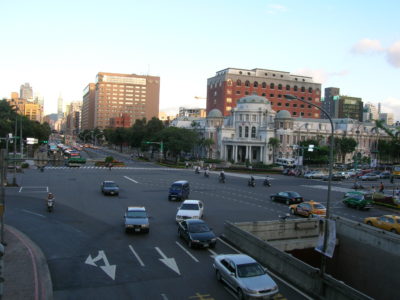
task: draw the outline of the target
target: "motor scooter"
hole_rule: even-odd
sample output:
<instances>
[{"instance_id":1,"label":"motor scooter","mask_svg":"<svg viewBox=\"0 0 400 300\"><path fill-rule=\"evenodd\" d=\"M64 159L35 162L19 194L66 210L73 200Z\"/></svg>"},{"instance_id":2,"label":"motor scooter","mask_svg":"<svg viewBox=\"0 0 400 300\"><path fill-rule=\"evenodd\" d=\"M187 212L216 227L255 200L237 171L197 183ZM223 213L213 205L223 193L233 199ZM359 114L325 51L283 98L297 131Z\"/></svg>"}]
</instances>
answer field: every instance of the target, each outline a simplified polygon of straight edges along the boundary
<instances>
[{"instance_id":1,"label":"motor scooter","mask_svg":"<svg viewBox=\"0 0 400 300\"><path fill-rule=\"evenodd\" d=\"M48 212L52 212L54 208L54 199L48 199L47 202L47 208Z\"/></svg>"},{"instance_id":2,"label":"motor scooter","mask_svg":"<svg viewBox=\"0 0 400 300\"><path fill-rule=\"evenodd\" d=\"M256 185L255 180L253 179L249 179L248 182L248 186L255 187Z\"/></svg>"},{"instance_id":3,"label":"motor scooter","mask_svg":"<svg viewBox=\"0 0 400 300\"><path fill-rule=\"evenodd\" d=\"M271 183L270 183L269 179L265 178L267 179L264 179L263 184L264 186L271 187Z\"/></svg>"}]
</instances>

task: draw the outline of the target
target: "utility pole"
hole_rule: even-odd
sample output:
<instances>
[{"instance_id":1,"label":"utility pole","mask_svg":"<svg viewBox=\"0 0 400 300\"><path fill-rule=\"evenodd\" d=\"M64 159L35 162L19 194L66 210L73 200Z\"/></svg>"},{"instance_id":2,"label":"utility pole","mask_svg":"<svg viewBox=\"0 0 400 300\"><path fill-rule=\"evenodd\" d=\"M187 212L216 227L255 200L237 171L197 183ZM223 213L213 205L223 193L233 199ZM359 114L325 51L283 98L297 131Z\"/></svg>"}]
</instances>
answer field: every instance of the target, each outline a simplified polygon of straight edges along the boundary
<instances>
[{"instance_id":1,"label":"utility pole","mask_svg":"<svg viewBox=\"0 0 400 300\"><path fill-rule=\"evenodd\" d=\"M15 125L14 142L14 152L13 156L14 160L14 166L13 179L12 184L13 186L17 186L16 179L16 169L17 163L15 159L16 158L17 140L17 117L16 115L15 121Z\"/></svg>"},{"instance_id":2,"label":"utility pole","mask_svg":"<svg viewBox=\"0 0 400 300\"><path fill-rule=\"evenodd\" d=\"M5 245L4 236L4 218L5 198L5 187L6 183L5 176L6 156L6 150L4 149L0 149L0 168L1 172L0 185L1 183L0 192L0 208L1 228L1 244Z\"/></svg>"}]
</instances>

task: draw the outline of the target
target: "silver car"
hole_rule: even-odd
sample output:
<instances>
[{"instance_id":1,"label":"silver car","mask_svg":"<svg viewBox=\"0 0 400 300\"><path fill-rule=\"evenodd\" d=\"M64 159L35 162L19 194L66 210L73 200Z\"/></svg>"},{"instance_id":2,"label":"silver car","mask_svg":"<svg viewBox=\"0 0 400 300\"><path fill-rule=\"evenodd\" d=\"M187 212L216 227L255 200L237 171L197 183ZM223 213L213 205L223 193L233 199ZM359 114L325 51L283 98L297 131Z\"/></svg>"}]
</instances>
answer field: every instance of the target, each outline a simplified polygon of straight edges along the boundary
<instances>
[{"instance_id":1,"label":"silver car","mask_svg":"<svg viewBox=\"0 0 400 300\"><path fill-rule=\"evenodd\" d=\"M131 232L143 232L148 233L150 229L149 226L149 217L147 214L145 207L131 206L126 209L126 211L124 215L124 223L125 231L126 233Z\"/></svg>"},{"instance_id":2,"label":"silver car","mask_svg":"<svg viewBox=\"0 0 400 300\"><path fill-rule=\"evenodd\" d=\"M256 261L252 258L243 254L227 254L225 255L219 255L215 256L213 265L215 269L217 279L227 284L233 291L237 293L239 299L270 299L279 292L277 285L271 277L267 274L265 269Z\"/></svg>"}]
</instances>

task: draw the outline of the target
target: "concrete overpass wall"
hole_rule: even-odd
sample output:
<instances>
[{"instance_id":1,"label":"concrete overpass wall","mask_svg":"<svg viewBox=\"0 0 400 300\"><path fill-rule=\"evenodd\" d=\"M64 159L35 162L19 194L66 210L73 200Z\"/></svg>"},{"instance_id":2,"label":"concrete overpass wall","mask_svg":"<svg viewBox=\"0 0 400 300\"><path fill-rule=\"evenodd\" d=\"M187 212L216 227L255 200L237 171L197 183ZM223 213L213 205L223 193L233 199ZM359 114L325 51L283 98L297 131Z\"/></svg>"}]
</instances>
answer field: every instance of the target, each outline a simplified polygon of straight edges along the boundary
<instances>
[{"instance_id":1,"label":"concrete overpass wall","mask_svg":"<svg viewBox=\"0 0 400 300\"><path fill-rule=\"evenodd\" d=\"M332 276L349 284L356 289L377 299L400 299L399 285L400 283L400 239L399 235L385 231L363 224L337 217L337 237L340 241L340 245L335 251L334 258L328 266L328 270Z\"/></svg>"},{"instance_id":2,"label":"concrete overpass wall","mask_svg":"<svg viewBox=\"0 0 400 300\"><path fill-rule=\"evenodd\" d=\"M290 282L312 296L316 299L337 300L350 300L373 299L328 275L322 280L318 269L311 266L283 251L276 248L266 241L269 237L261 232L273 223L273 222L257 222L234 223L226 222L224 230L224 237L241 250L256 259L261 263L272 271ZM289 240L289 236L295 234L295 222L274 222L279 227L282 232L286 224L294 230L287 230L287 232L293 231L282 235ZM249 232L249 230L253 230L257 234L253 234L253 231ZM300 225L307 227L310 225Z\"/></svg>"}]
</instances>

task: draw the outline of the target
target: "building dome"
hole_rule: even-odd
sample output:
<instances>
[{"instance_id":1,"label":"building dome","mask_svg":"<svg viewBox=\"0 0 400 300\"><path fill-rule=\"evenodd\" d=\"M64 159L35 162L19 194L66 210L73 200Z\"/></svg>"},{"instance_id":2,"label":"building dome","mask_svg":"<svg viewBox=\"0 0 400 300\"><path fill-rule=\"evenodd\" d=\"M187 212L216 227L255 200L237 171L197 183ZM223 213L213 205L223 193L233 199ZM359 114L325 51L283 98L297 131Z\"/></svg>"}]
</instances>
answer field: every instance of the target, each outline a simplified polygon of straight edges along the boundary
<instances>
[{"instance_id":1,"label":"building dome","mask_svg":"<svg viewBox=\"0 0 400 300\"><path fill-rule=\"evenodd\" d=\"M267 98L261 96L255 95L250 95L239 99L237 103L257 103L268 104L269 102Z\"/></svg>"},{"instance_id":2,"label":"building dome","mask_svg":"<svg viewBox=\"0 0 400 300\"><path fill-rule=\"evenodd\" d=\"M276 118L281 119L290 118L292 117L289 111L285 110L282 110L277 113Z\"/></svg>"},{"instance_id":3,"label":"building dome","mask_svg":"<svg viewBox=\"0 0 400 300\"><path fill-rule=\"evenodd\" d=\"M222 112L218 109L214 108L216 109L212 109L207 115L207 118L221 118L223 117Z\"/></svg>"}]
</instances>

